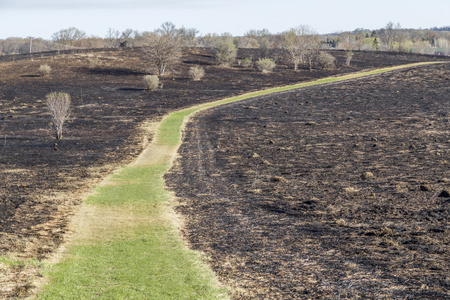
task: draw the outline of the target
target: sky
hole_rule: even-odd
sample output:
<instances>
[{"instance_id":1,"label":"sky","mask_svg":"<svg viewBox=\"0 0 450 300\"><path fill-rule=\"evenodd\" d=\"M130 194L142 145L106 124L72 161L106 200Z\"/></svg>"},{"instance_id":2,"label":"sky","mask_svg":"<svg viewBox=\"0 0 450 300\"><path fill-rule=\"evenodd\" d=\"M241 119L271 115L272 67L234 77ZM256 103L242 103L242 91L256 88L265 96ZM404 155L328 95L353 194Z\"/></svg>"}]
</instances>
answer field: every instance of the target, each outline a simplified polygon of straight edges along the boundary
<instances>
[{"instance_id":1,"label":"sky","mask_svg":"<svg viewBox=\"0 0 450 300\"><path fill-rule=\"evenodd\" d=\"M89 36L105 37L109 27L121 31L130 28L141 32L154 30L165 22L173 22L177 27L196 28L201 36L210 33L230 33L235 36L243 35L251 29L267 29L272 33L279 33L300 25L308 25L321 34L353 30L357 28L376 29L382 28L389 22L400 23L402 28L424 28L450 26L450 0L379 0L373 1L357 0L190 0L0 0L0 39L11 37L26 37L30 36L48 39L57 31L71 27L75 27L85 32Z\"/></svg>"}]
</instances>

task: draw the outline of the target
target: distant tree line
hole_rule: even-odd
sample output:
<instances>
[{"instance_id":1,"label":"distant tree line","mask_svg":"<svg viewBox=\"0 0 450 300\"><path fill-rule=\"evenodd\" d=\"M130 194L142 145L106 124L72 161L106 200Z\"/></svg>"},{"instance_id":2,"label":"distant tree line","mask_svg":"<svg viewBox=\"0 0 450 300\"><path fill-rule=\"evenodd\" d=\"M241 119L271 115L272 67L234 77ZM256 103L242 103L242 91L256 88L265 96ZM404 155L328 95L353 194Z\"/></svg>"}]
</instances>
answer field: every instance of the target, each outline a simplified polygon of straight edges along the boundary
<instances>
[{"instance_id":1,"label":"distant tree line","mask_svg":"<svg viewBox=\"0 0 450 300\"><path fill-rule=\"evenodd\" d=\"M352 32L347 32L325 35L325 44L327 48L332 48L348 50L392 51L405 52L428 54L441 54L450 55L450 27L446 27L429 29L403 29L400 24L396 24L389 22L385 27L377 30L357 29Z\"/></svg>"},{"instance_id":2,"label":"distant tree line","mask_svg":"<svg viewBox=\"0 0 450 300\"><path fill-rule=\"evenodd\" d=\"M140 32L132 29L121 31L111 28L106 32L104 37L88 36L85 32L73 27L61 30L53 34L51 40L45 40L41 38L19 38L11 37L0 41L0 55L19 54L57 50L100 48L121 48L149 46L153 42L162 42L164 39L161 34L165 30L173 30L171 33L183 47L198 47L215 48L222 47L224 52L232 42L236 48L257 48L261 58L267 58L272 49L284 49L294 64L311 62L317 49L317 42L322 49L340 49L350 51L356 50L408 52L430 54L450 54L450 26L438 28L424 29L406 29L397 24L390 22L383 28L375 30L371 30L359 28L351 32L345 32L323 35L317 35L310 27L303 25L281 33L273 34L266 29L258 30L249 30L244 36L234 37L226 33L220 35L212 33L199 36L196 28L176 28L171 22L166 22L165 25L171 28L161 28L151 31ZM299 48L295 48L296 39L303 39L305 43Z\"/></svg>"}]
</instances>

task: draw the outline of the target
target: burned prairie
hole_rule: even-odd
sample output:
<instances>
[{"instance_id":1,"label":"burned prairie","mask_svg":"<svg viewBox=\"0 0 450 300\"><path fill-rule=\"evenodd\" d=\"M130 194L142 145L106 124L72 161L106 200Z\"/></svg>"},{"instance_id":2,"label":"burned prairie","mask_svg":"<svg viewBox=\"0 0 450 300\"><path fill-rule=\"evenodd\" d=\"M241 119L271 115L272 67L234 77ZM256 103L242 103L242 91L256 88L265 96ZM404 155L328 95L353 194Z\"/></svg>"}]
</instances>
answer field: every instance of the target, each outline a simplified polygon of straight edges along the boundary
<instances>
[{"instance_id":1,"label":"burned prairie","mask_svg":"<svg viewBox=\"0 0 450 300\"><path fill-rule=\"evenodd\" d=\"M193 247L207 254L214 269L223 281L235 286L235 299L319 299L352 298L378 299L382 298L447 299L450 288L449 265L450 159L450 66L446 64L410 69L343 83L306 88L219 107L200 113L187 126L178 162L167 179L181 201L176 210L185 217L184 235Z\"/></svg>"},{"instance_id":2,"label":"burned prairie","mask_svg":"<svg viewBox=\"0 0 450 300\"><path fill-rule=\"evenodd\" d=\"M367 69L421 61L441 61L442 57L387 53L356 52L351 67L342 66L332 70L319 70L295 72L279 57L276 71L269 76L244 68L222 68L215 65L213 55L204 49L192 49L184 53L181 64L160 80L165 88L151 92L145 91L141 77L150 73L139 49L121 50L105 50L86 53L55 55L37 54L14 57L15 61L11 61L10 57L0 57L0 178L2 182L0 193L0 255L7 255L20 260L33 259L41 260L47 258L64 240L74 208L81 200L82 195L118 166L133 161L152 138L152 134L141 125L146 122L157 122L168 112L198 104L265 88L284 85ZM64 138L60 141L55 140L51 131L50 117L45 108L45 95L53 91L68 92L72 98L71 116L64 128ZM35 276L36 270L18 270L2 266L0 272L14 275L0 276L0 297L26 295L33 286L28 275ZM202 65L206 73L202 81L190 81L187 72L192 65ZM53 71L45 77L38 76L39 65L48 64ZM257 51L241 50L238 54L240 58L254 56ZM344 52L335 52L339 62L345 60Z\"/></svg>"}]
</instances>

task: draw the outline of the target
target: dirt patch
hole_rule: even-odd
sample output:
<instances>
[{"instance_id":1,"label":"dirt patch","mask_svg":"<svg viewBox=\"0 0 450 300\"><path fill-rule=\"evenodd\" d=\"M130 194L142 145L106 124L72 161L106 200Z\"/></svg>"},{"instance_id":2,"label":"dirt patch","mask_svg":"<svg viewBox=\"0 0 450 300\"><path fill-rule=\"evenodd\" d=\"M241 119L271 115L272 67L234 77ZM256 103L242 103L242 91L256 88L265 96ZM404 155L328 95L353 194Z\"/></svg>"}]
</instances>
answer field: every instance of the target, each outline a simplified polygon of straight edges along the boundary
<instances>
[{"instance_id":1,"label":"dirt patch","mask_svg":"<svg viewBox=\"0 0 450 300\"><path fill-rule=\"evenodd\" d=\"M448 64L411 69L350 82L306 88L233 104L202 112L188 124L176 166L167 178L181 201L177 209L185 218L184 234L193 248L206 253L213 268L223 281L235 286L235 299L334 299L338 298L391 299L447 299L450 288L450 253L449 224L450 200L447 196L450 182L450 104L448 96L450 91L450 68Z\"/></svg>"}]
</instances>

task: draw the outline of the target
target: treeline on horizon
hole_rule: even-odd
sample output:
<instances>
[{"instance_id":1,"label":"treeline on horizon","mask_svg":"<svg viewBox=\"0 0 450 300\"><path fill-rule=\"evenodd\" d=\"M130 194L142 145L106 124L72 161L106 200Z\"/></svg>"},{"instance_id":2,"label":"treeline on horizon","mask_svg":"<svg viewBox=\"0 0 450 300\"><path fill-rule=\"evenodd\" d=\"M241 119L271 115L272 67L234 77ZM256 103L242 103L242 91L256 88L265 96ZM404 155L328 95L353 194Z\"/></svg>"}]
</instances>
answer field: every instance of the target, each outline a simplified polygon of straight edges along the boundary
<instances>
[{"instance_id":1,"label":"treeline on horizon","mask_svg":"<svg viewBox=\"0 0 450 300\"><path fill-rule=\"evenodd\" d=\"M349 32L342 32L320 35L312 31L308 33L320 36L322 49L334 49L350 51L355 50L378 51L391 51L430 54L450 55L450 26L427 29L406 29L397 24L389 22L385 27L375 30L359 28ZM0 55L21 54L59 50L102 48L124 48L148 46L148 37L158 30L141 32L131 29L127 29L121 32L112 28L108 30L104 37L88 36L85 32L73 27L54 32L51 40L31 37L24 38L12 37L0 40ZM220 40L232 38L237 48L283 48L283 42L286 35L295 28L290 29L285 32L273 34L266 29L258 30L249 30L244 36L232 37L229 33L220 34L210 33L202 36L198 35L199 31L194 28L177 28L178 34L182 36L186 47L197 47L214 48ZM174 26L169 21L163 24Z\"/></svg>"}]
</instances>

